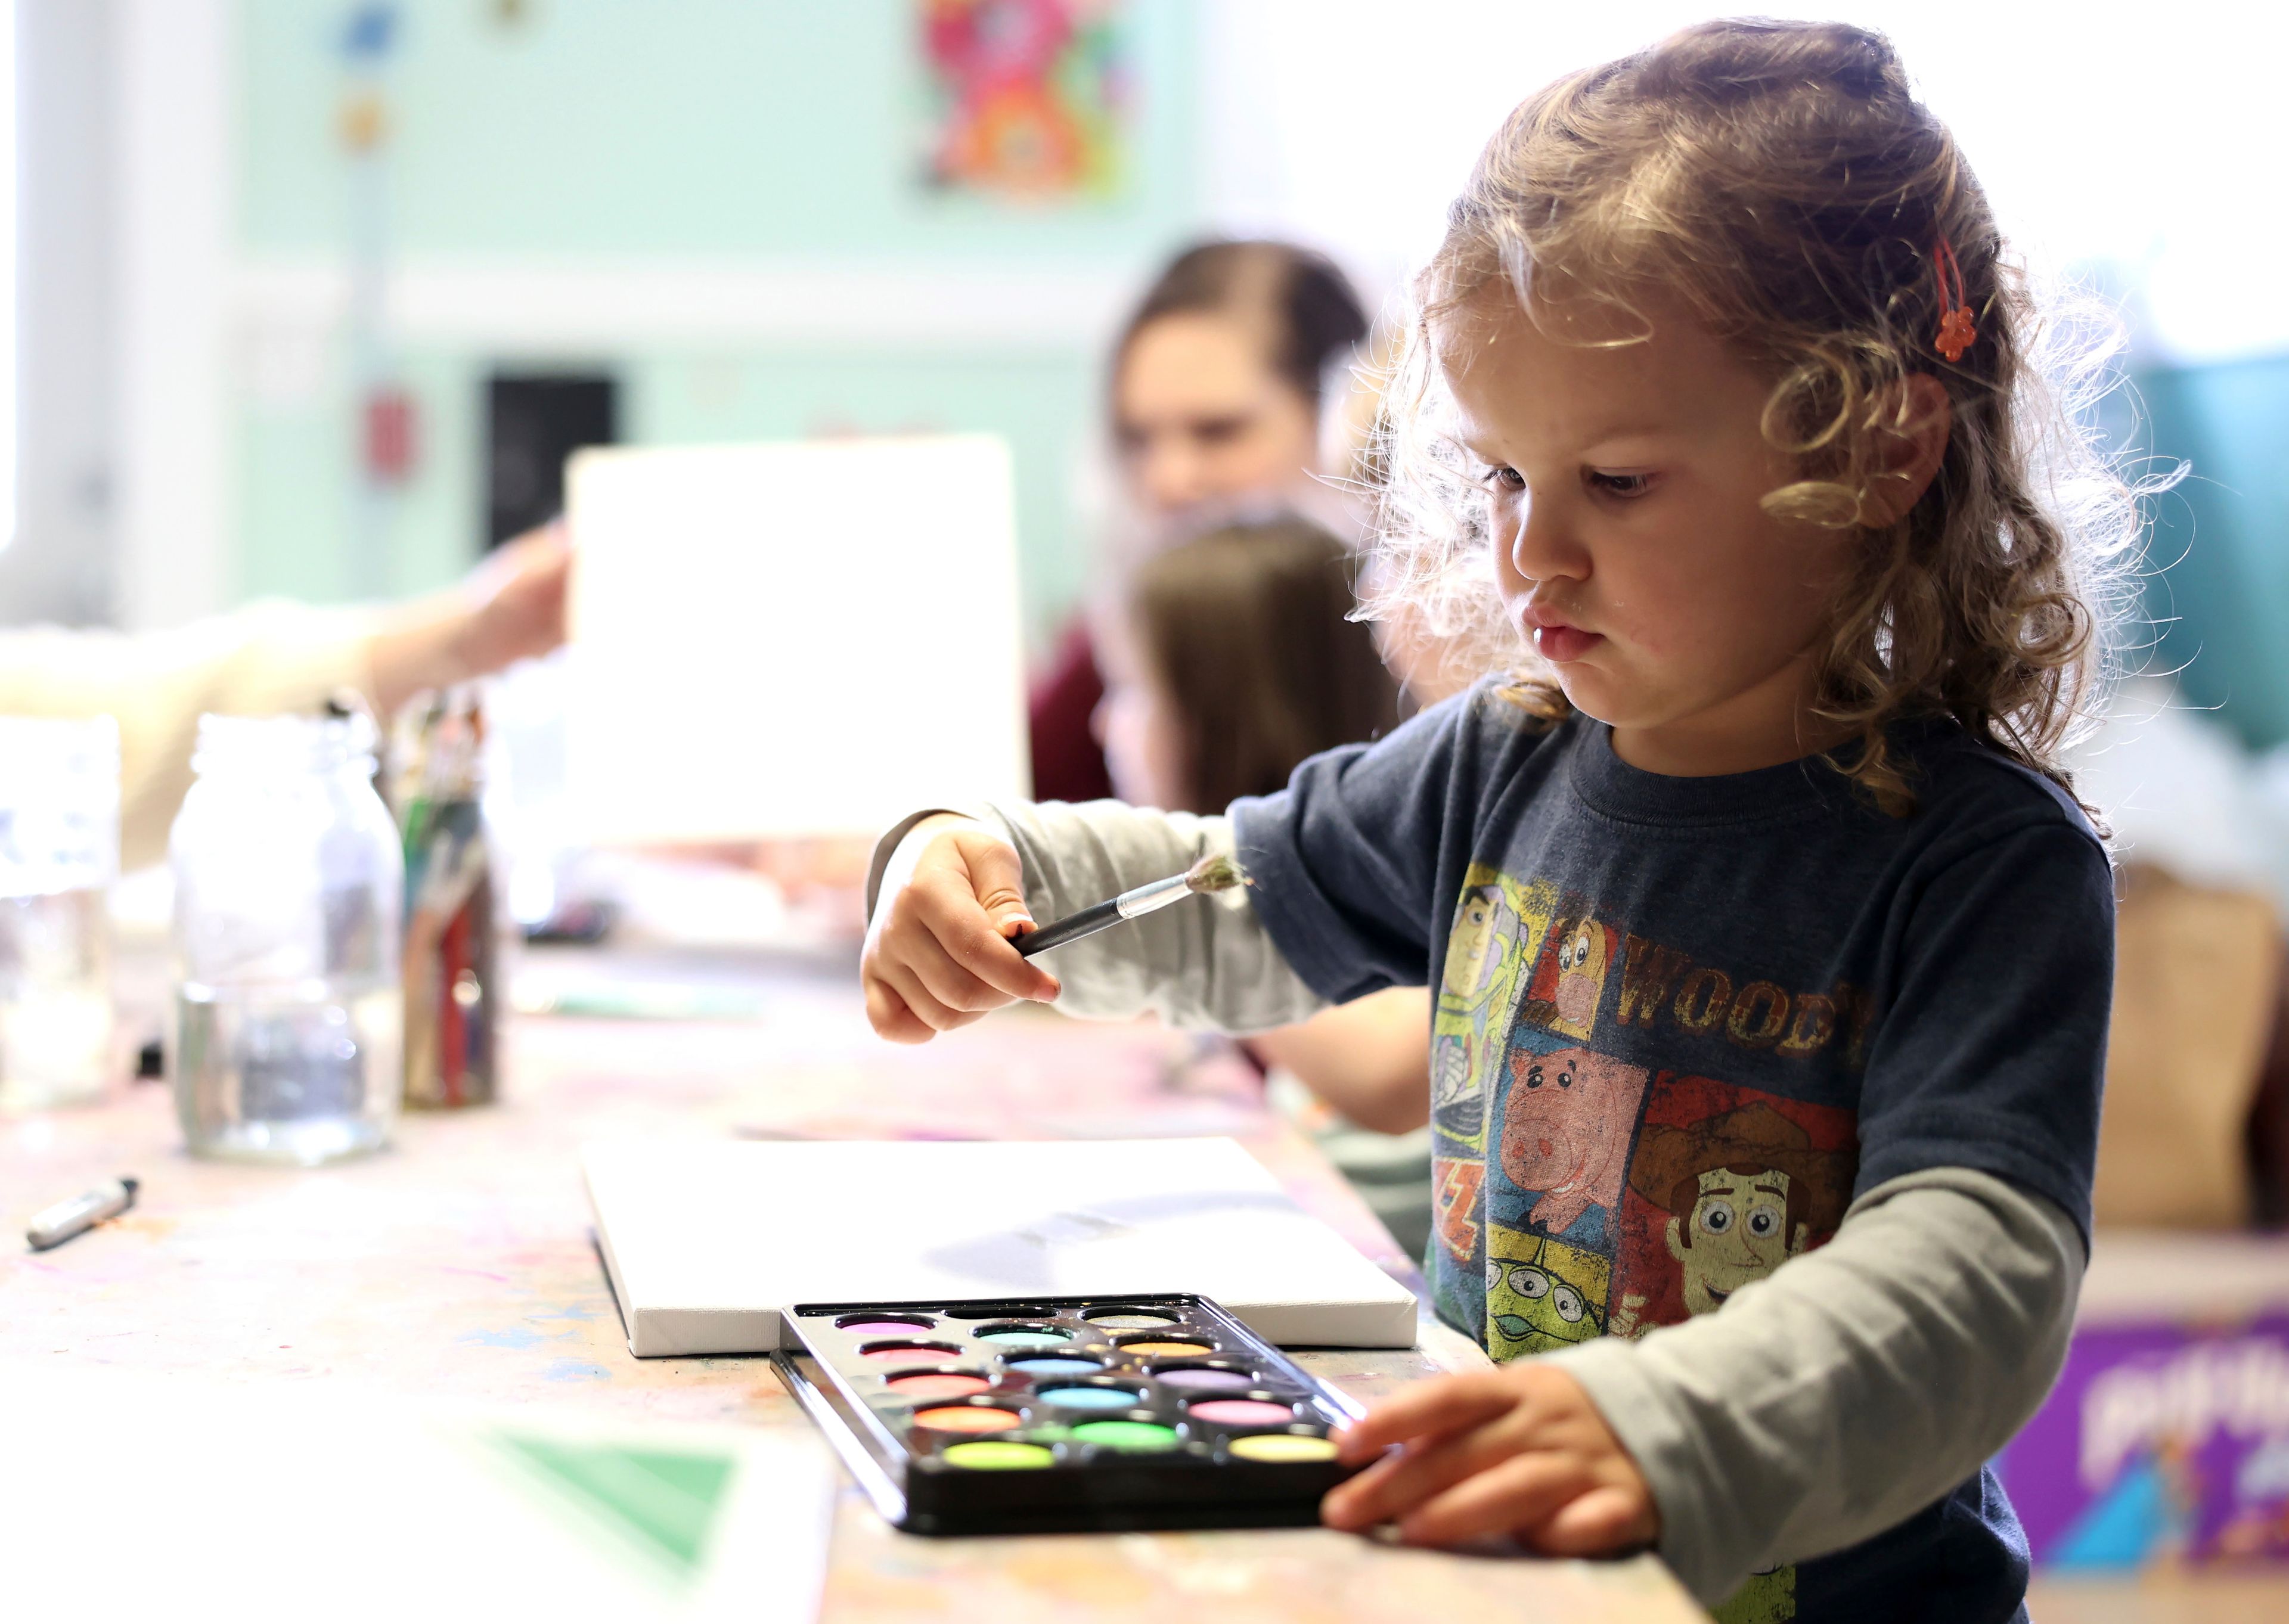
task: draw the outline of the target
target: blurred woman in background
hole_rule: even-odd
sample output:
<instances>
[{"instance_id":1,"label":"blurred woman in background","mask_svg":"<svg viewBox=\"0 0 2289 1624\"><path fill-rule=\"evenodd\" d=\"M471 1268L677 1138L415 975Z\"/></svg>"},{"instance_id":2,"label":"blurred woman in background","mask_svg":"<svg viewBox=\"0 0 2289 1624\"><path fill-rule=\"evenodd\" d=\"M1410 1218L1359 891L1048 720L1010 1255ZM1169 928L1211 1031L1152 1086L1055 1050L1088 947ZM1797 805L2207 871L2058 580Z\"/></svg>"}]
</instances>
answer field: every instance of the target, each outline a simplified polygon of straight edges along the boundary
<instances>
[{"instance_id":1,"label":"blurred woman in background","mask_svg":"<svg viewBox=\"0 0 2289 1624\"><path fill-rule=\"evenodd\" d=\"M1125 326L1114 351L1109 394L1110 425L1126 510L1116 561L1125 565L1223 520L1295 509L1342 521L1337 498L1321 483L1324 411L1331 390L1348 387L1347 369L1369 327L1358 296L1334 262L1309 250L1272 241L1206 243L1183 252L1162 271ZM1030 702L1034 795L1040 799L1087 800L1110 795L1113 790L1090 720L1105 692L1086 619L1077 617L1061 638Z\"/></svg>"}]
</instances>

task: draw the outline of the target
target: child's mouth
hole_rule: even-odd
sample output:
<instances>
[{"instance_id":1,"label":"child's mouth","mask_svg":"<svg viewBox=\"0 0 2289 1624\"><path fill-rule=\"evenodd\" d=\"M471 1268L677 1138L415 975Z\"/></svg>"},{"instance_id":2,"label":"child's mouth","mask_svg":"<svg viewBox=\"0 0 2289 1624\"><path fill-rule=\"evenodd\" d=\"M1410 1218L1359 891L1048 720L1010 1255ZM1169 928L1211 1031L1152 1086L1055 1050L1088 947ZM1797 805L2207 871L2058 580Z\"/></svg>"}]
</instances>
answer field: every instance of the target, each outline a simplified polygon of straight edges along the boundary
<instances>
[{"instance_id":1,"label":"child's mouth","mask_svg":"<svg viewBox=\"0 0 2289 1624\"><path fill-rule=\"evenodd\" d=\"M1533 629L1533 639L1537 654L1553 664L1567 664L1580 658L1593 646L1603 640L1601 635L1563 624L1536 625Z\"/></svg>"}]
</instances>

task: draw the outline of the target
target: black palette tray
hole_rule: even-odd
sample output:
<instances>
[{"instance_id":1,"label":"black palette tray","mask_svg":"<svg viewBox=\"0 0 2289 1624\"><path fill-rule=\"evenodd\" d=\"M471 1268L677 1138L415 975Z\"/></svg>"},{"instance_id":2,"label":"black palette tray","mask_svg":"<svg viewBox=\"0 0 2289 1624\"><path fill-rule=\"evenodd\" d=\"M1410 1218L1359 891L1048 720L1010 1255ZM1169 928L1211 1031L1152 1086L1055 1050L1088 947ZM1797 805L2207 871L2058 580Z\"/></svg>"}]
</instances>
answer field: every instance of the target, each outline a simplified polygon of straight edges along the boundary
<instances>
[{"instance_id":1,"label":"black palette tray","mask_svg":"<svg viewBox=\"0 0 2289 1624\"><path fill-rule=\"evenodd\" d=\"M1307 1374L1211 1300L1192 1294L795 1305L787 1317L796 1346L773 1355L773 1366L889 1523L912 1533L965 1534L1314 1524L1321 1495L1353 1471L1335 1460L1329 1430L1363 1413L1352 1401Z\"/></svg>"}]
</instances>

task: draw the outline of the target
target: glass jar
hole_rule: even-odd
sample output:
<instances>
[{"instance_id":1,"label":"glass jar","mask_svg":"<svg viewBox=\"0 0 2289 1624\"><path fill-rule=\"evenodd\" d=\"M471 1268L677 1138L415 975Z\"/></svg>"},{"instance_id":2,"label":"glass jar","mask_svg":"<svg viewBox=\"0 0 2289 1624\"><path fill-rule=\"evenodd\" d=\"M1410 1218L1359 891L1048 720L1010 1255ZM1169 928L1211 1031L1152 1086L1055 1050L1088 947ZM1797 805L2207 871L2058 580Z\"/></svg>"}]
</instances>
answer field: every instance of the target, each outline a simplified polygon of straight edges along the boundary
<instances>
[{"instance_id":1,"label":"glass jar","mask_svg":"<svg viewBox=\"0 0 2289 1624\"><path fill-rule=\"evenodd\" d=\"M203 716L194 764L197 777L171 830L178 983L171 1069L179 1115L193 1154L306 1166L372 1150L387 1142L402 1092L403 998L399 959L403 864L395 824L373 785L375 732L365 718L241 717Z\"/></svg>"},{"instance_id":2,"label":"glass jar","mask_svg":"<svg viewBox=\"0 0 2289 1624\"><path fill-rule=\"evenodd\" d=\"M100 1096L115 1071L108 891L117 868L120 800L118 732L108 716L91 719L0 718L0 1111L20 1111L91 1101Z\"/></svg>"}]
</instances>

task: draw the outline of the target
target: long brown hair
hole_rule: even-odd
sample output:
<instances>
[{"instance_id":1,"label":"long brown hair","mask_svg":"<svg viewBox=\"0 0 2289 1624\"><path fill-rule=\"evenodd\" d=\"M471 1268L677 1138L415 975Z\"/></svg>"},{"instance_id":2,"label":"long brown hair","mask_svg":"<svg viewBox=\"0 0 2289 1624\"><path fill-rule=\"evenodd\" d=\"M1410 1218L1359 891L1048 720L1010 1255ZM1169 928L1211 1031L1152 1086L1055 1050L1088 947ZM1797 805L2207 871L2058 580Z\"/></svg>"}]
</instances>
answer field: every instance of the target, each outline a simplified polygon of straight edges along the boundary
<instances>
[{"instance_id":1,"label":"long brown hair","mask_svg":"<svg viewBox=\"0 0 2289 1624\"><path fill-rule=\"evenodd\" d=\"M1330 259L1308 248L1272 240L1215 240L1196 244L1177 255L1157 277L1125 324L1114 349L1114 373L1138 334L1157 320L1177 314L1225 315L1259 335L1267 365L1315 411L1320 407L1329 370L1348 361L1368 331L1368 321L1352 283Z\"/></svg>"},{"instance_id":2,"label":"long brown hair","mask_svg":"<svg viewBox=\"0 0 2289 1624\"><path fill-rule=\"evenodd\" d=\"M1506 285L1531 318L1556 299L1587 298L1635 317L1634 290L1666 289L1771 381L1762 432L1795 461L1800 478L1763 498L1768 513L1857 532L1862 543L1817 656L1814 714L1845 730L1858 746L1830 758L1888 811L1908 811L1913 794L1885 736L1894 718L1939 714L2062 784L2060 749L2101 697L2107 625L2123 604L2141 523L2137 499L2073 417L2104 360L2092 331L2048 321L1950 131L1912 95L1902 64L1881 35L1840 24L1727 20L1687 28L1638 54L1566 76L1526 100L1490 141L1450 213L1445 240L1416 286L1417 314L1390 415L1383 578L1444 630L1479 632L1500 664L1520 673L1513 697L1547 718L1567 709L1553 675L1501 631L1483 561L1486 514L1443 428L1442 390L1430 331L1487 289ZM1947 391L1954 424L1936 479L1908 513L1885 527L1860 522L1883 473L1882 440L1905 425L1910 373L1935 377ZM1945 242L1959 264L1978 338L1956 361L1934 348L1943 304L1933 254Z\"/></svg>"},{"instance_id":3,"label":"long brown hair","mask_svg":"<svg viewBox=\"0 0 2289 1624\"><path fill-rule=\"evenodd\" d=\"M1303 520L1288 519L1221 529L1152 557L1130 577L1128 605L1141 650L1184 726L1189 809L1220 812L1234 799L1277 791L1304 758L1343 744L1371 739L1395 724L1401 712L1398 687L1378 657L1370 626L1354 618L1355 560L1336 537Z\"/></svg>"}]
</instances>

